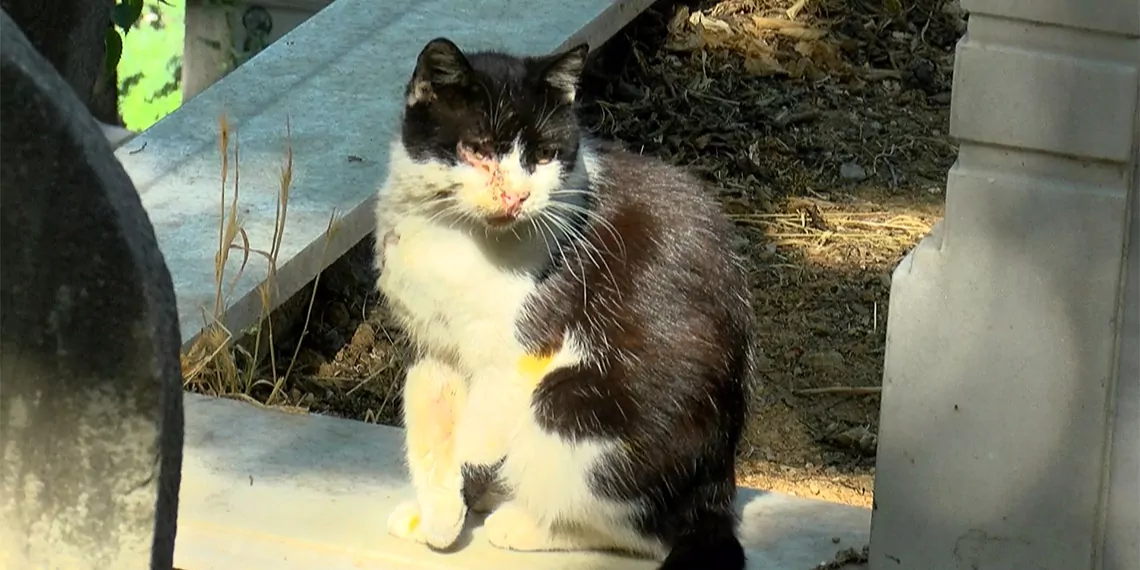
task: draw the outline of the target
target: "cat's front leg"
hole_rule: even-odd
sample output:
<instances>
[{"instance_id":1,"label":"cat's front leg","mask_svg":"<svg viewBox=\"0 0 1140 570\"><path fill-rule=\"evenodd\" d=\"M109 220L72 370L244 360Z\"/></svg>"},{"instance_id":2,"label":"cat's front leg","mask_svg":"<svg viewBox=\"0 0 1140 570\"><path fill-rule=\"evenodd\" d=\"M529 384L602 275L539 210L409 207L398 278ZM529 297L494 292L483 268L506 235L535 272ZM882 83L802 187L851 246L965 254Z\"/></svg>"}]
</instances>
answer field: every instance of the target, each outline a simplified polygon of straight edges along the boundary
<instances>
[{"instance_id":1,"label":"cat's front leg","mask_svg":"<svg viewBox=\"0 0 1140 570\"><path fill-rule=\"evenodd\" d=\"M508 395L499 384L500 377L488 374L475 376L470 385L466 401L456 429L457 454L465 475L465 498L472 510L479 513L490 512L509 495L509 491L501 486L499 471L508 451L511 417L508 413L509 406L503 406Z\"/></svg>"},{"instance_id":2,"label":"cat's front leg","mask_svg":"<svg viewBox=\"0 0 1140 570\"><path fill-rule=\"evenodd\" d=\"M484 372L475 376L470 383L462 411L459 416L456 431L456 442L458 456L463 463L473 466L491 466L499 464L507 454L510 429L515 419L510 413L514 407L508 401L512 396L503 386L502 375Z\"/></svg>"},{"instance_id":3,"label":"cat's front leg","mask_svg":"<svg viewBox=\"0 0 1140 570\"><path fill-rule=\"evenodd\" d=\"M406 435L406 459L417 497L400 505L389 515L387 527L390 534L441 549L450 547L458 538L465 522L467 511L462 494L463 479L461 470L462 464L456 452L456 428L467 397L466 380L448 365L427 357L414 364L407 372L403 397L403 412Z\"/></svg>"}]
</instances>

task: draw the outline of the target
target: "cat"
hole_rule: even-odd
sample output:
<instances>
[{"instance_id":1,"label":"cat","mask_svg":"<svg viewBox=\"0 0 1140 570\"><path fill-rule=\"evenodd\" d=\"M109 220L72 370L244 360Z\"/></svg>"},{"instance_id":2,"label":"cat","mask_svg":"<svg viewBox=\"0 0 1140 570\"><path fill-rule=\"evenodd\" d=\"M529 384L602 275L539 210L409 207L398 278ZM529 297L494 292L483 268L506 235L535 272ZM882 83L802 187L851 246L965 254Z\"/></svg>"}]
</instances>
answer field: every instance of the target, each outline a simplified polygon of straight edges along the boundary
<instances>
[{"instance_id":1,"label":"cat","mask_svg":"<svg viewBox=\"0 0 1140 570\"><path fill-rule=\"evenodd\" d=\"M387 532L440 550L455 546L470 511L487 513L483 529L491 545L517 551L617 550L659 560L663 569L741 570L746 564L735 512L735 457L752 393L752 314L745 271L731 247L734 229L718 203L696 178L678 168L588 136L578 125L579 80L589 49L585 44L551 54L522 56L488 50L464 52L450 40L438 37L423 46L406 89L401 131L390 146L388 174L378 194L376 256L379 287L388 309L417 350L406 376L403 399L407 462L416 495L388 515Z\"/></svg>"}]
</instances>

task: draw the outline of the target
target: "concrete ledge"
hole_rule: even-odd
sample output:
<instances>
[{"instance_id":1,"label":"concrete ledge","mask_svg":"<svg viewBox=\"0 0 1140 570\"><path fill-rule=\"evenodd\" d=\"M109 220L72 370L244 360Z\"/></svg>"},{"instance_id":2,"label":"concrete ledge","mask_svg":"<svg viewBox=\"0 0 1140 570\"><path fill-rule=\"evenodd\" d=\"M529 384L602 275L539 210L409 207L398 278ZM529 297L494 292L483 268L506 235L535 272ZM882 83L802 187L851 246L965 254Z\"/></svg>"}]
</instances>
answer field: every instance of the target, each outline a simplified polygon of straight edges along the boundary
<instances>
[{"instance_id":1,"label":"concrete ledge","mask_svg":"<svg viewBox=\"0 0 1140 570\"><path fill-rule=\"evenodd\" d=\"M182 570L329 570L482 569L525 568L537 570L574 569L642 570L655 568L655 563L602 554L511 553L490 547L476 527L461 550L451 554L436 554L421 546L387 536L384 522L392 507L412 493L402 461L402 430L323 416L286 413L239 402L186 394L186 432L175 566ZM847 547L860 547L868 541L870 510L746 489L741 492L742 529L752 568L770 570L807 570Z\"/></svg>"}]
</instances>

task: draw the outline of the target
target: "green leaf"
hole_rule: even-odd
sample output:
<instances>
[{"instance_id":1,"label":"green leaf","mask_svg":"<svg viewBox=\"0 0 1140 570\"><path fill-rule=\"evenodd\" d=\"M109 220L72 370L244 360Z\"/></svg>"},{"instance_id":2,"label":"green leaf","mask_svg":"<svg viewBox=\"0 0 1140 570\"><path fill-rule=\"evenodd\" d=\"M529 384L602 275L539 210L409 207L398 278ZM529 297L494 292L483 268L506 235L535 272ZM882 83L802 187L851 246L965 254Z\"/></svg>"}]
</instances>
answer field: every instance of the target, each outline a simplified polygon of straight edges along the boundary
<instances>
[{"instance_id":1,"label":"green leaf","mask_svg":"<svg viewBox=\"0 0 1140 570\"><path fill-rule=\"evenodd\" d=\"M115 5L112 11L111 19L114 24L123 30L124 34L128 33L130 28L140 19L144 4L144 0L123 0Z\"/></svg>"},{"instance_id":2,"label":"green leaf","mask_svg":"<svg viewBox=\"0 0 1140 570\"><path fill-rule=\"evenodd\" d=\"M105 45L106 49L105 62L107 66L107 71L109 75L113 74L121 58L123 48L122 39L119 33L113 26L108 26L105 37Z\"/></svg>"}]
</instances>

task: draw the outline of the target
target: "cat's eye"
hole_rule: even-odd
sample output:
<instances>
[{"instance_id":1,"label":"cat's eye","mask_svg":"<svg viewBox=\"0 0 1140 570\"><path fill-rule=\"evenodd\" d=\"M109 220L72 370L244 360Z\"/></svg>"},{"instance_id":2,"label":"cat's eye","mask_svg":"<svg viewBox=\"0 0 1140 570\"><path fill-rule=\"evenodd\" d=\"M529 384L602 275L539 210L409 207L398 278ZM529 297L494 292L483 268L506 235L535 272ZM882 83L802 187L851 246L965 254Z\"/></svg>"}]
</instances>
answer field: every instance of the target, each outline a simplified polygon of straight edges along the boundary
<instances>
[{"instance_id":1,"label":"cat's eye","mask_svg":"<svg viewBox=\"0 0 1140 570\"><path fill-rule=\"evenodd\" d=\"M486 142L460 142L458 145L458 152L460 156L467 156L475 160L480 162L489 160L491 157L490 153L486 150L488 146Z\"/></svg>"},{"instance_id":2,"label":"cat's eye","mask_svg":"<svg viewBox=\"0 0 1140 570\"><path fill-rule=\"evenodd\" d=\"M557 155L557 149L550 147L539 147L535 152L535 159L538 165L543 165L550 163Z\"/></svg>"}]
</instances>

